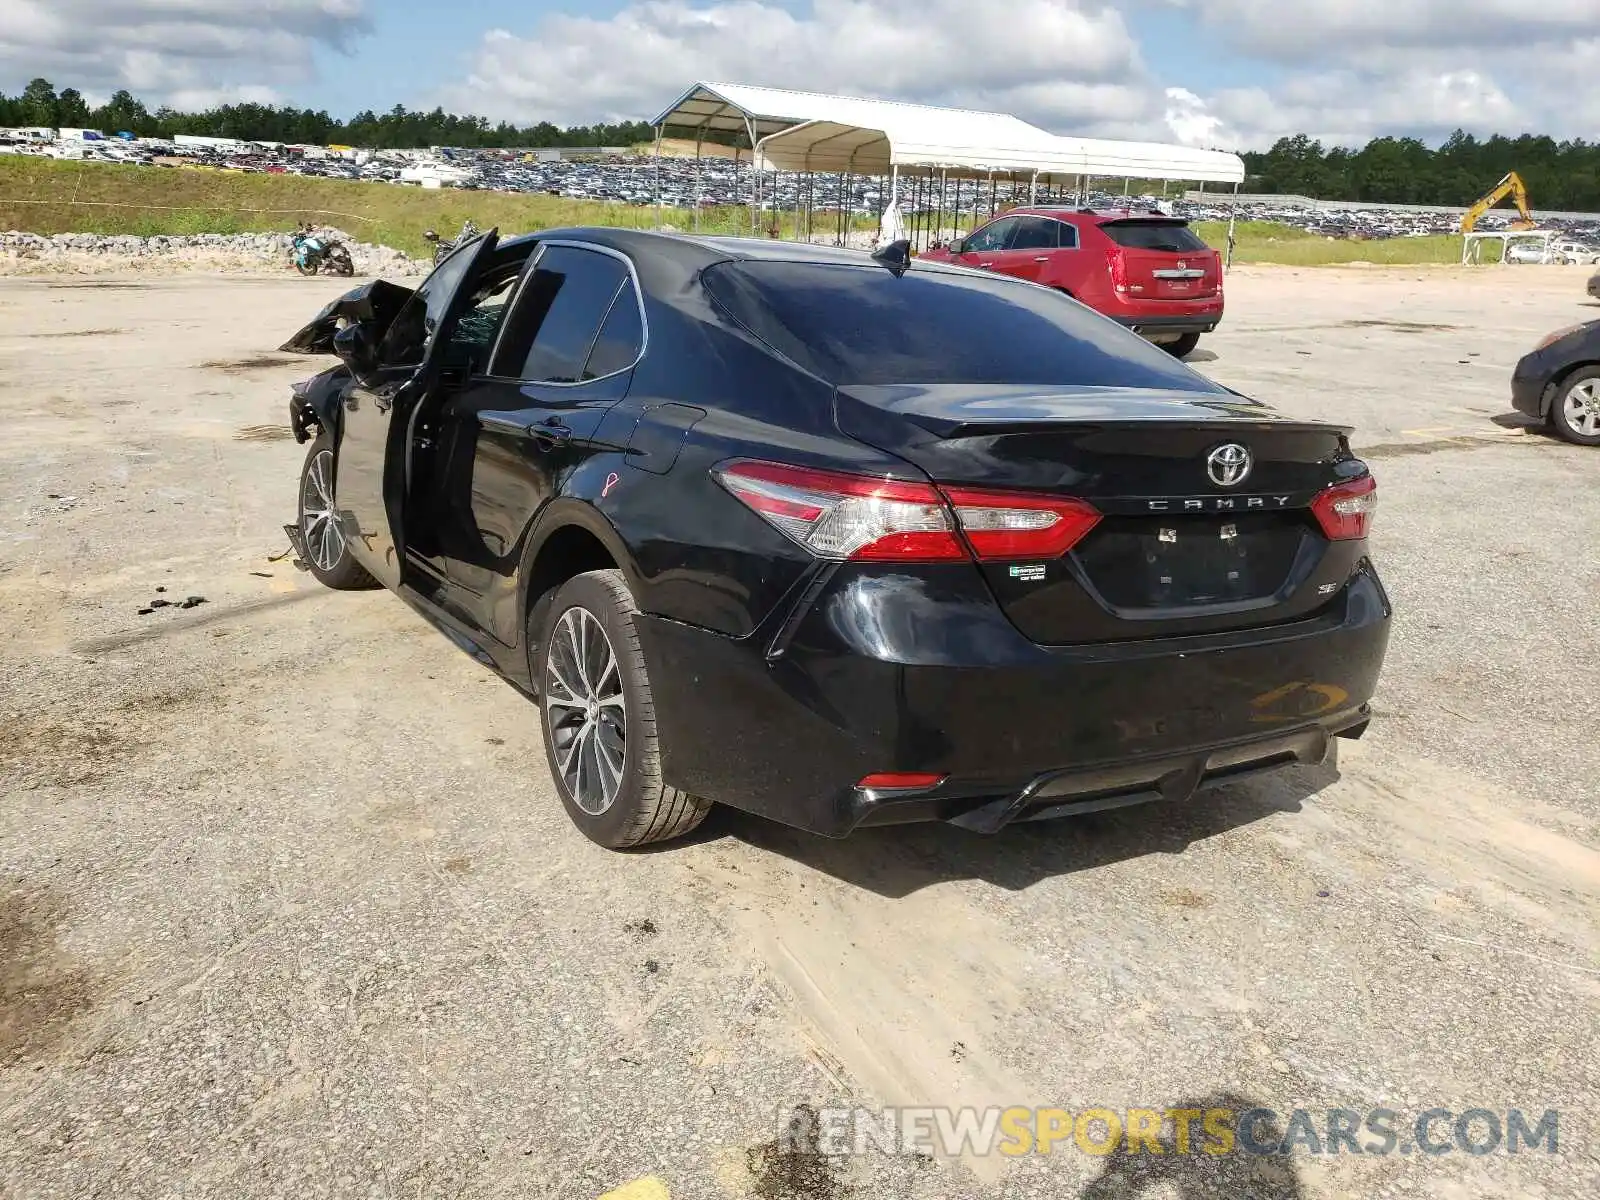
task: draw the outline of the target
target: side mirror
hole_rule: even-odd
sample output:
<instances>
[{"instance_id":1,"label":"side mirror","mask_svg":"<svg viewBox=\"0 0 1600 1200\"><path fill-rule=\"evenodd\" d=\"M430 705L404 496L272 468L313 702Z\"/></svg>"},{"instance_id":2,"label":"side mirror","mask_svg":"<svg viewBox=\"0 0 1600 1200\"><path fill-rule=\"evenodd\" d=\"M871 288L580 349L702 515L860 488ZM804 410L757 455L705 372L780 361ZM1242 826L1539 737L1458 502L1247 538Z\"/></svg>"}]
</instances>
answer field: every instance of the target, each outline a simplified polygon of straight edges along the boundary
<instances>
[{"instance_id":1,"label":"side mirror","mask_svg":"<svg viewBox=\"0 0 1600 1200\"><path fill-rule=\"evenodd\" d=\"M951 240L947 248L950 255L960 255L965 253L965 239L957 238Z\"/></svg>"},{"instance_id":2,"label":"side mirror","mask_svg":"<svg viewBox=\"0 0 1600 1200\"><path fill-rule=\"evenodd\" d=\"M366 323L357 321L346 325L335 333L333 340L334 353L349 367L356 380L364 382L371 377L377 365L377 345L370 326Z\"/></svg>"}]
</instances>

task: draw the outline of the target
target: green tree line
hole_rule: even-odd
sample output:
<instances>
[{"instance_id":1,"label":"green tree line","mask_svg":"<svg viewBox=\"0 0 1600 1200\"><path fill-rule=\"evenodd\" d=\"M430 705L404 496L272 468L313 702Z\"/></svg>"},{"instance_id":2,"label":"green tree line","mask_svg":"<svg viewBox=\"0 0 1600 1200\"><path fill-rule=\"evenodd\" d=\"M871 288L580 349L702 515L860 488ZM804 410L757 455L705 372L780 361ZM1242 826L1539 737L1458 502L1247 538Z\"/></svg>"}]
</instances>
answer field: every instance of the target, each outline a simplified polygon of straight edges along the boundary
<instances>
[{"instance_id":1,"label":"green tree line","mask_svg":"<svg viewBox=\"0 0 1600 1200\"><path fill-rule=\"evenodd\" d=\"M1321 199L1385 203L1469 205L1513 169L1525 180L1535 209L1600 213L1600 144L1577 140L1559 142L1545 135L1493 136L1481 140L1458 129L1437 150L1414 138L1378 137L1359 149L1329 146L1303 135L1280 139L1268 152L1244 154L1251 191L1305 195Z\"/></svg>"},{"instance_id":2,"label":"green tree line","mask_svg":"<svg viewBox=\"0 0 1600 1200\"><path fill-rule=\"evenodd\" d=\"M32 80L18 96L0 95L0 127L34 126L96 129L109 135L128 131L142 137L170 138L179 134L320 145L347 144L370 148L624 146L652 137L652 128L642 121L561 128L547 121L523 128L504 121L494 125L482 117L450 115L438 108L430 112L412 111L398 105L381 115L366 110L343 122L324 111L250 103L230 104L197 113L182 113L166 106L152 110L125 90L116 91L105 105L91 107L76 89L68 87L58 93L48 79Z\"/></svg>"}]
</instances>

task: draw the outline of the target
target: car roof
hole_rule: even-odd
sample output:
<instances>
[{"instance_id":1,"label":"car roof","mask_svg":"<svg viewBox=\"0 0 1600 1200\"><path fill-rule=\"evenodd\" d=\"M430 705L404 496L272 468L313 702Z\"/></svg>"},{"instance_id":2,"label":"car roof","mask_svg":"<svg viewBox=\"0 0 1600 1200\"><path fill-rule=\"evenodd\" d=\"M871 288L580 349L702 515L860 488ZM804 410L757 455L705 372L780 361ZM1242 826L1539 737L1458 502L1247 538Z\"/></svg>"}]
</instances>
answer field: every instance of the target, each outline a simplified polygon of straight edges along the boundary
<instances>
[{"instance_id":1,"label":"car roof","mask_svg":"<svg viewBox=\"0 0 1600 1200\"><path fill-rule=\"evenodd\" d=\"M837 246L749 237L686 234L677 232L581 226L550 229L507 239L500 244L506 246L557 239L583 241L624 252L631 256L654 255L676 260L686 265L710 265L715 262L734 260L782 261L866 266L872 262L869 252Z\"/></svg>"}]
</instances>

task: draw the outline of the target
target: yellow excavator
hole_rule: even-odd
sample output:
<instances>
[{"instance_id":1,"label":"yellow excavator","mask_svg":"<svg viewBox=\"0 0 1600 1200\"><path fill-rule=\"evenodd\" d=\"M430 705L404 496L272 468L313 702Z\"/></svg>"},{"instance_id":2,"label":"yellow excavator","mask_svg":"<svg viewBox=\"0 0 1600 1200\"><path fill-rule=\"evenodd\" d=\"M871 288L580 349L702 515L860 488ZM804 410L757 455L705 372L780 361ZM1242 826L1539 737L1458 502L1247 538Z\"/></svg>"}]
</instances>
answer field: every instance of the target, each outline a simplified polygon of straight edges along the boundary
<instances>
[{"instance_id":1,"label":"yellow excavator","mask_svg":"<svg viewBox=\"0 0 1600 1200\"><path fill-rule=\"evenodd\" d=\"M1531 210L1527 188L1519 175L1512 170L1499 183L1476 202L1461 219L1460 229L1463 234L1471 233L1483 215L1510 195L1514 200L1521 219L1506 226L1507 232L1521 232L1535 229L1537 225Z\"/></svg>"}]
</instances>

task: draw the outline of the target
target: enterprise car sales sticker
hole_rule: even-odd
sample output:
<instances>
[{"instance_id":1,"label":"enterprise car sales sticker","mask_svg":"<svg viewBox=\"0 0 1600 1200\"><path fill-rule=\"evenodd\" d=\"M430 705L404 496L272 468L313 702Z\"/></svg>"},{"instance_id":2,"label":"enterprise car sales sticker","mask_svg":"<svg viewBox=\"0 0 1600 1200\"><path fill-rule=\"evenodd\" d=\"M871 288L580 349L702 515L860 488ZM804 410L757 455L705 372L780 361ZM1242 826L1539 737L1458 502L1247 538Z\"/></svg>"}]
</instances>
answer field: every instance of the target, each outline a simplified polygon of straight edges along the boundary
<instances>
[{"instance_id":1,"label":"enterprise car sales sticker","mask_svg":"<svg viewBox=\"0 0 1600 1200\"><path fill-rule=\"evenodd\" d=\"M1012 565L1009 569L1009 573L1012 578L1027 582L1043 581L1046 577L1046 566L1042 564L1029 564L1025 565Z\"/></svg>"}]
</instances>

